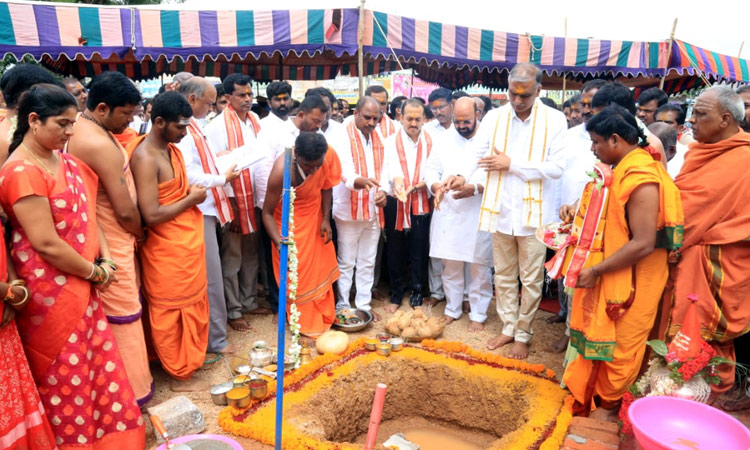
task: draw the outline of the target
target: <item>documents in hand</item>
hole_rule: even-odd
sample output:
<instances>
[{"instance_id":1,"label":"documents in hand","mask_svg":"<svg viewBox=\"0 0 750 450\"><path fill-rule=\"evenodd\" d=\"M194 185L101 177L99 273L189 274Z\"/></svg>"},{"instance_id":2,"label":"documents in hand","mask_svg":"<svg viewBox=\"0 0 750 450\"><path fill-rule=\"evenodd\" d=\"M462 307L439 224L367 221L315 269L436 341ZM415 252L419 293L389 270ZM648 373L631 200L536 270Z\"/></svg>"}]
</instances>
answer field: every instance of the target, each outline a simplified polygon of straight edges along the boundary
<instances>
[{"instance_id":1,"label":"documents in hand","mask_svg":"<svg viewBox=\"0 0 750 450\"><path fill-rule=\"evenodd\" d=\"M249 167L252 165L262 161L264 157L262 153L258 148L254 148L249 145L245 145L231 151L230 153L220 156L216 158L216 165L219 173L225 173L231 166L236 164L236 170L241 170Z\"/></svg>"}]
</instances>

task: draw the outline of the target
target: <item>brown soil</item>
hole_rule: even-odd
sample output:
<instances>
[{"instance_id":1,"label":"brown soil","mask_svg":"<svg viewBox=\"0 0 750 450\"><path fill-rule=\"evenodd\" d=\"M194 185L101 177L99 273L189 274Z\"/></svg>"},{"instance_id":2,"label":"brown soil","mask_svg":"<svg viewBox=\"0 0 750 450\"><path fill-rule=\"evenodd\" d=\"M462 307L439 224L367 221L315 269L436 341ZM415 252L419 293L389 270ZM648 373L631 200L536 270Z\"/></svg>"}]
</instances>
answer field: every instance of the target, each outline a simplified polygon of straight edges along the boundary
<instances>
[{"instance_id":1,"label":"brown soil","mask_svg":"<svg viewBox=\"0 0 750 450\"><path fill-rule=\"evenodd\" d=\"M359 436L367 431L374 390L377 383L385 383L388 387L382 418L386 421L411 416L451 423L463 428L481 427L497 439L523 425L528 417L525 413L529 406L527 398L515 396L513 392L524 391L527 385L523 380L504 385L479 377L466 377L460 372L437 363L427 364L393 355L389 359L376 361L345 376L336 379L330 386L319 391L305 404L290 412L294 422L312 436L318 436L334 442L353 442Z\"/></svg>"},{"instance_id":2,"label":"brown soil","mask_svg":"<svg viewBox=\"0 0 750 450\"><path fill-rule=\"evenodd\" d=\"M550 348L564 332L565 324L546 324L545 320L550 314L540 310L533 323L535 335L531 342L530 353L527 361L534 364L540 363L555 371L559 380L563 354L550 352ZM484 330L480 332L468 332L469 321L468 314L449 325L443 332L439 339L463 342L478 350L487 351L485 347L486 341L501 331L501 325L495 309L494 300L490 304ZM240 355L246 356L255 340L264 340L275 346L278 326L272 324L271 316L246 315L252 331L240 332L228 329L229 341L241 349ZM246 438L228 435L218 426L217 417L223 407L212 404L209 392L183 393L199 407L203 414L206 424L206 433L220 434L229 436L236 440L247 450L267 450L271 447ZM156 389L154 397L149 403L150 407L177 395L169 390L169 376L156 364L152 368ZM385 320L391 316L384 311L384 306L388 304L387 297L381 296L373 301L373 307L383 318L381 322L374 323L361 332L350 334L352 340L362 336L374 337L377 332L384 331ZM219 361L196 374L213 385L230 379L225 363ZM151 449L155 448L155 439L151 425L147 419L147 448ZM441 301L432 311L432 315L439 317L443 315L445 303ZM510 345L491 352L507 356ZM416 395L430 382L417 386ZM409 310L408 301L400 308ZM513 410L511 415L516 414L520 410ZM366 409L368 417L370 404ZM373 398L370 391L369 399ZM370 384L374 388L375 382Z\"/></svg>"},{"instance_id":3,"label":"brown soil","mask_svg":"<svg viewBox=\"0 0 750 450\"><path fill-rule=\"evenodd\" d=\"M433 419L427 419L417 416L407 416L396 419L383 421L379 426L378 431L378 442L383 442L390 436L397 433L403 433L409 439L409 432L413 430L439 430L440 435L447 435L455 439L480 449L484 449L490 447L492 442L496 440L495 436L482 430L458 426L452 423ZM366 441L367 431L355 439L353 443L363 445ZM444 444L440 448L446 448Z\"/></svg>"}]
</instances>

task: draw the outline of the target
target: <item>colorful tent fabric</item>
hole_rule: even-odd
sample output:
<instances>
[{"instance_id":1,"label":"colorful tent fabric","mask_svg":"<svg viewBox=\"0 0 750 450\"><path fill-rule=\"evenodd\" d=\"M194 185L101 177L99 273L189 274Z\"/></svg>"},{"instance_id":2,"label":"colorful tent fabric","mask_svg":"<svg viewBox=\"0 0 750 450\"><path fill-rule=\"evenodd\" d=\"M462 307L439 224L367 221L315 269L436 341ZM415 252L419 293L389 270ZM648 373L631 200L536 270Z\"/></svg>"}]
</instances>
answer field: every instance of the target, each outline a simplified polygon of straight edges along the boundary
<instances>
[{"instance_id":1,"label":"colorful tent fabric","mask_svg":"<svg viewBox=\"0 0 750 450\"><path fill-rule=\"evenodd\" d=\"M79 77L95 75L105 70L118 70L137 80L185 70L196 74L221 77L234 72L248 73L261 82L276 79L329 79L339 74L358 75L357 61L359 9L266 10L242 11L200 11L126 7L101 7L65 4L19 3L15 0L0 0L0 53L20 58L27 54L57 71ZM718 54L675 39L671 54L667 42L650 42L583 39L518 34L425 21L365 9L363 45L365 75L412 67L420 78L452 88L478 83L495 88L507 86L507 71L518 62L534 62L546 72L545 87L558 87L564 75L571 88L592 77L618 79L632 85L644 86L657 83L659 78L667 77L666 89L672 92L699 86L699 71L712 80L749 82L748 61Z\"/></svg>"}]
</instances>

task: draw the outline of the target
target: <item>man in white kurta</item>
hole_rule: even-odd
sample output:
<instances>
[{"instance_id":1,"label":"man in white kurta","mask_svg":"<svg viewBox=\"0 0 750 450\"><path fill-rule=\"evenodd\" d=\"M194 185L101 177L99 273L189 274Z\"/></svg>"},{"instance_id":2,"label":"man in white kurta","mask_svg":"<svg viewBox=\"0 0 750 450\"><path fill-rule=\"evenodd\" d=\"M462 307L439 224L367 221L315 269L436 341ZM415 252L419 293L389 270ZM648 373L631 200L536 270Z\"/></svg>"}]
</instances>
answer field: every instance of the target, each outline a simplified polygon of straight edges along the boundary
<instances>
[{"instance_id":1,"label":"man in white kurta","mask_svg":"<svg viewBox=\"0 0 750 450\"><path fill-rule=\"evenodd\" d=\"M385 209L385 225L387 245L387 253L391 291L390 303L386 307L386 311L392 313L400 306L404 291L403 278L406 274L407 260L410 268L408 287L411 291L410 298L410 306L420 306L423 302L422 292L427 276L430 218L429 191L424 180L426 161L432 149L433 139L421 129L424 119L424 104L416 99L410 99L404 103L402 111L402 128L384 142L385 164L381 177L380 190L389 195ZM398 200L393 196L398 196L406 201Z\"/></svg>"},{"instance_id":2,"label":"man in white kurta","mask_svg":"<svg viewBox=\"0 0 750 450\"><path fill-rule=\"evenodd\" d=\"M194 77L180 84L179 91L191 105L193 112L187 134L177 146L182 153L188 178L190 185L199 184L207 189L206 199L197 206L203 214L205 251L210 312L209 333L207 352L233 353L237 348L227 342L227 307L225 299L219 247L216 231L233 220L232 206L224 190L224 186L238 177L240 173L231 167L224 173L219 173L216 164L216 157L197 122L208 114L208 106L216 101L216 90L213 85L202 77Z\"/></svg>"},{"instance_id":3,"label":"man in white kurta","mask_svg":"<svg viewBox=\"0 0 750 450\"><path fill-rule=\"evenodd\" d=\"M457 177L465 180L466 175L476 164L477 158L473 148L473 139L477 131L479 111L471 98L466 97L457 100L454 112L455 129L449 133L445 133L434 149L427 161L425 177L428 187L435 198L436 207L431 221L430 242L430 258L442 260L442 285L446 296L445 323L461 318L463 311L462 305L465 291L467 291L470 305L470 331L481 331L487 316L487 310L492 294L491 274L492 256L490 233L477 230L481 198L473 185L465 184L461 189L451 190Z\"/></svg>"},{"instance_id":4,"label":"man in white kurta","mask_svg":"<svg viewBox=\"0 0 750 450\"><path fill-rule=\"evenodd\" d=\"M225 187L233 207L234 221L221 228L220 248L224 287L229 325L237 331L249 331L249 325L242 315L243 313L268 314L272 311L260 306L258 302L257 277L259 265L259 238L258 227L262 226L255 212L254 203L255 187L253 167L242 170L240 177ZM228 103L224 110L205 127L205 135L211 149L219 155L233 151L258 152L257 137L260 130L260 119L250 110L253 98L251 77L240 74L231 74L222 81L224 90Z\"/></svg>"},{"instance_id":5,"label":"man in white kurta","mask_svg":"<svg viewBox=\"0 0 750 450\"><path fill-rule=\"evenodd\" d=\"M373 312L374 320L380 320L379 315L372 310L371 305L375 262L382 224L384 224L384 213L381 207L386 203L386 194L380 194L378 203L378 186L382 170L384 155L383 143L378 133L374 132L380 117L378 102L371 97L364 96L358 101L354 113L354 120L348 123L336 142L332 142L341 162L342 170L342 182L333 188L333 214L337 231L337 256L340 274L338 282L337 308L350 307L350 294L356 267L356 289L355 302L356 308Z\"/></svg>"},{"instance_id":6,"label":"man in white kurta","mask_svg":"<svg viewBox=\"0 0 750 450\"><path fill-rule=\"evenodd\" d=\"M528 344L533 334L531 325L541 299L546 248L534 235L537 228L557 219L556 202L556 181L564 173L563 146L567 123L563 113L546 106L537 99L541 89L542 72L534 64L522 63L514 66L509 77L509 103L488 113L482 122L475 138L477 153L483 156L478 163L479 168L472 179L483 185L483 194L479 224L480 230L492 233L498 313L503 324L502 332L488 342L487 347L492 350L504 345L514 343L508 356L519 359L528 358ZM518 299L518 279L520 275L522 288L520 305Z\"/></svg>"}]
</instances>

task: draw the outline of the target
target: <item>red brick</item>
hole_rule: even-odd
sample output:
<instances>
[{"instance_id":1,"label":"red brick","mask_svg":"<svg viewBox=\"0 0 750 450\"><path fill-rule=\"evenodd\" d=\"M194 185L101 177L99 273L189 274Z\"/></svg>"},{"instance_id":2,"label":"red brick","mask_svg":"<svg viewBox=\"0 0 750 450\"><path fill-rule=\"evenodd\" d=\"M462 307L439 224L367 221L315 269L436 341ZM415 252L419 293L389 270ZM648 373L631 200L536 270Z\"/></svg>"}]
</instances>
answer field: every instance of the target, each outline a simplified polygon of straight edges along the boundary
<instances>
[{"instance_id":1,"label":"red brick","mask_svg":"<svg viewBox=\"0 0 750 450\"><path fill-rule=\"evenodd\" d=\"M602 431L597 429L582 427L584 426L572 426L568 429L568 433L586 438L590 441L596 441L601 443L614 445L615 449L619 443L619 436L617 433L613 433L609 431Z\"/></svg>"},{"instance_id":2,"label":"red brick","mask_svg":"<svg viewBox=\"0 0 750 450\"><path fill-rule=\"evenodd\" d=\"M571 426L582 426L587 428L594 429L602 431L614 433L618 433L619 431L617 423L598 420L586 417L574 417L571 422Z\"/></svg>"}]
</instances>

